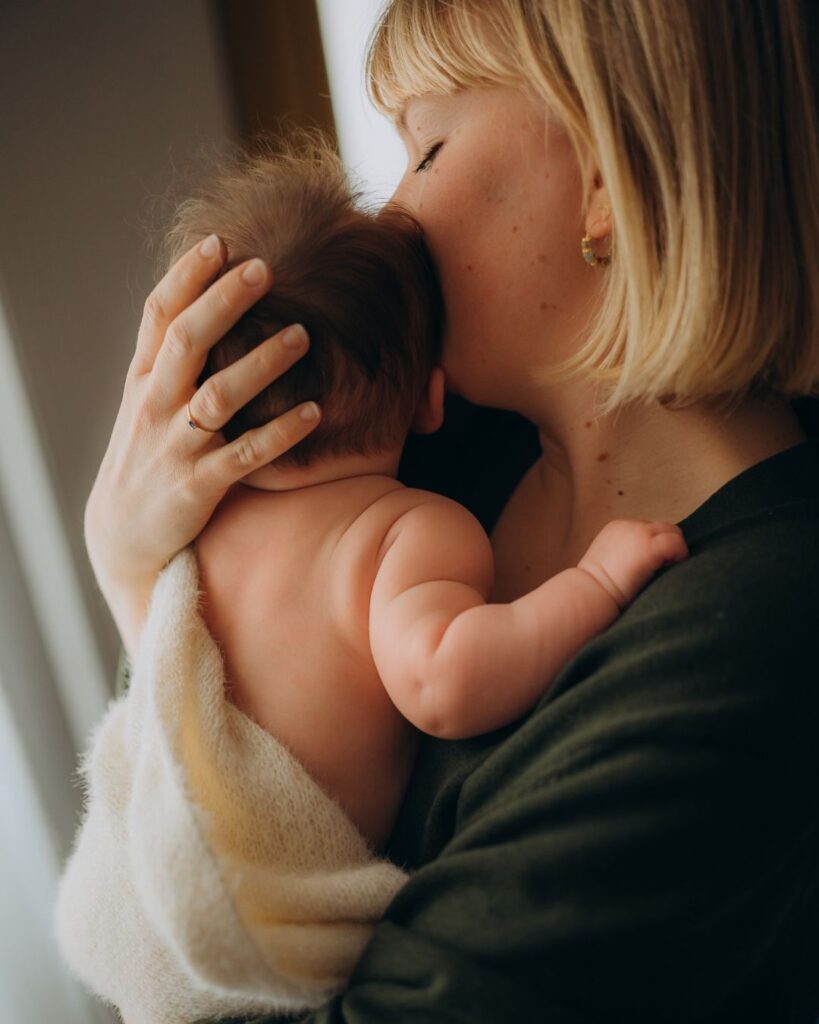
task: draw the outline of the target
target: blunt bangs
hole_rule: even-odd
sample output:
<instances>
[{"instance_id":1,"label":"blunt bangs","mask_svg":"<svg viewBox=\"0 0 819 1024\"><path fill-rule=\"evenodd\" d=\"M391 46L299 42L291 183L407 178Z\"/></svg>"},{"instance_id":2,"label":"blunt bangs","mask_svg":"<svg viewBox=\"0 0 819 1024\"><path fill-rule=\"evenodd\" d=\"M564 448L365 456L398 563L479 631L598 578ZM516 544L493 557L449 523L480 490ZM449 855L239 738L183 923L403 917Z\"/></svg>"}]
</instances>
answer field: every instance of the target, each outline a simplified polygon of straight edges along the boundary
<instances>
[{"instance_id":1,"label":"blunt bangs","mask_svg":"<svg viewBox=\"0 0 819 1024\"><path fill-rule=\"evenodd\" d=\"M502 0L488 8L471 0L399 0L386 5L368 40L365 68L366 82L369 95L376 108L399 124L409 99L427 93L450 94L464 88L524 83L519 63L515 61L516 44L511 31L512 20L506 17L506 2Z\"/></svg>"}]
</instances>

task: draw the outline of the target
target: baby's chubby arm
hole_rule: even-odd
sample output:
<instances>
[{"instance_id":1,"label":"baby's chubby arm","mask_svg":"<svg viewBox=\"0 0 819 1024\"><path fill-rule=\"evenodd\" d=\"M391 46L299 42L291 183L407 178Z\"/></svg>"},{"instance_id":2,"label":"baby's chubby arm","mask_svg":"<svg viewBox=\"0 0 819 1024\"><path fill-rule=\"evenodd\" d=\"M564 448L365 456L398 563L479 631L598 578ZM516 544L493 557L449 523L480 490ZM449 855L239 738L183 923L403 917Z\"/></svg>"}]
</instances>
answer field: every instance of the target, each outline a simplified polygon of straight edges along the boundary
<instances>
[{"instance_id":1,"label":"baby's chubby arm","mask_svg":"<svg viewBox=\"0 0 819 1024\"><path fill-rule=\"evenodd\" d=\"M414 507L398 519L385 539L370 602L369 625L372 655L384 686L399 711L420 730L441 738L463 738L495 729L521 716L537 701L569 658L612 622L661 565L682 559L688 554L680 530L671 524L626 520L613 520L600 532L578 565L557 574L534 590L511 603L487 603L495 572L490 540L474 515L456 502L439 497Z\"/></svg>"}]
</instances>

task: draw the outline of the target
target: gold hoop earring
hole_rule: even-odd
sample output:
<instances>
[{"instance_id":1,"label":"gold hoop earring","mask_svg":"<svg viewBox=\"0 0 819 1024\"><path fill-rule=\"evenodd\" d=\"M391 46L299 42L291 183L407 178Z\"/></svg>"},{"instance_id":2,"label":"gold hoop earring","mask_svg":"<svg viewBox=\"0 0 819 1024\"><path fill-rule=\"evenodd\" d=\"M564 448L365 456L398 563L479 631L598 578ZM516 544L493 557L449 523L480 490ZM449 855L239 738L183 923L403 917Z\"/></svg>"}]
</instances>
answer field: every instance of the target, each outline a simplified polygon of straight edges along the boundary
<instances>
[{"instance_id":1,"label":"gold hoop earring","mask_svg":"<svg viewBox=\"0 0 819 1024\"><path fill-rule=\"evenodd\" d=\"M592 266L599 265L609 265L614 247L613 239L609 253L604 256L596 256L592 249L590 236L586 233L581 240L581 250L584 260Z\"/></svg>"}]
</instances>

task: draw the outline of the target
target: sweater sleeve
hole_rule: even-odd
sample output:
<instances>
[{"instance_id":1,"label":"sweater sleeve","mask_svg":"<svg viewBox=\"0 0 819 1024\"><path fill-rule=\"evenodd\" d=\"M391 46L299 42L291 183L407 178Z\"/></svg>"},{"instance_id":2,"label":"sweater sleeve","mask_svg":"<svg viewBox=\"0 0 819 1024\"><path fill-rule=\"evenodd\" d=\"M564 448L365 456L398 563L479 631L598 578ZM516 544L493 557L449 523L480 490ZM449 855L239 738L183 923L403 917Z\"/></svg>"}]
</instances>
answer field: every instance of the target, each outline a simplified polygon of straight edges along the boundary
<instances>
[{"instance_id":1,"label":"sweater sleeve","mask_svg":"<svg viewBox=\"0 0 819 1024\"><path fill-rule=\"evenodd\" d=\"M730 1020L747 1001L746 1021L814 1020L793 1007L759 1005L775 971L785 969L786 949L806 912L815 926L819 853L819 804L815 797L816 678L804 672L813 618L799 602L759 596L729 611L718 599L700 603L670 587L649 589L612 629L582 650L522 726L468 777L460 792L453 837L438 857L418 870L393 901L375 930L344 992L304 1020L313 1024L369 1024L410 1021L486 1024L528 1019L550 1024ZM796 962L792 1000L817 997L815 963L800 971Z\"/></svg>"}]
</instances>

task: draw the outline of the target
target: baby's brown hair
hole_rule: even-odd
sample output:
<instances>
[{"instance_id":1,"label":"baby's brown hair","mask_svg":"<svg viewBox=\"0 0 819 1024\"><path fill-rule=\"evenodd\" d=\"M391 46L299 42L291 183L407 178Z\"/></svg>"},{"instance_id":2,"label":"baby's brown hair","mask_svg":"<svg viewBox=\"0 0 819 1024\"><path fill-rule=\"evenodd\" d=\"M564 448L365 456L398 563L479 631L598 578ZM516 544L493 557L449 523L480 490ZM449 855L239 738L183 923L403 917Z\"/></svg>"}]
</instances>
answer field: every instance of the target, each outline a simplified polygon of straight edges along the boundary
<instances>
[{"instance_id":1,"label":"baby's brown hair","mask_svg":"<svg viewBox=\"0 0 819 1024\"><path fill-rule=\"evenodd\" d=\"M438 277L418 224L407 211L388 205L376 214L363 208L330 141L319 129L296 129L284 137L266 136L255 141L255 151L241 150L219 161L209 179L178 207L163 244L163 264L169 266L199 240L214 232L227 245L226 271L249 258L259 256L273 269L273 286L211 350L198 383L232 363L289 323L302 323L310 336L309 350L293 366L234 415L221 431L228 441L305 401L316 400L323 410L320 425L276 461L276 467L307 466L320 458L394 450L403 444L433 367L439 361L444 310Z\"/></svg>"}]
</instances>

